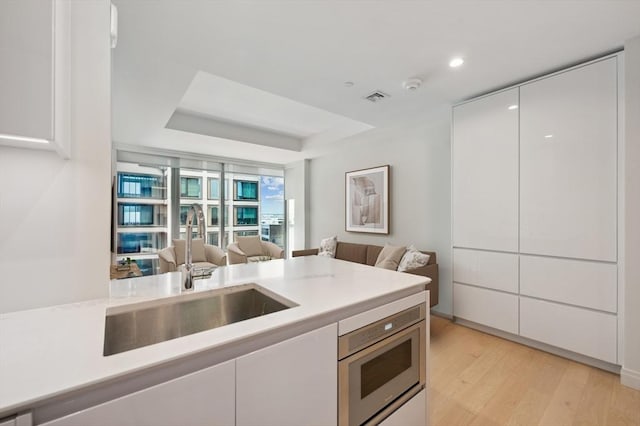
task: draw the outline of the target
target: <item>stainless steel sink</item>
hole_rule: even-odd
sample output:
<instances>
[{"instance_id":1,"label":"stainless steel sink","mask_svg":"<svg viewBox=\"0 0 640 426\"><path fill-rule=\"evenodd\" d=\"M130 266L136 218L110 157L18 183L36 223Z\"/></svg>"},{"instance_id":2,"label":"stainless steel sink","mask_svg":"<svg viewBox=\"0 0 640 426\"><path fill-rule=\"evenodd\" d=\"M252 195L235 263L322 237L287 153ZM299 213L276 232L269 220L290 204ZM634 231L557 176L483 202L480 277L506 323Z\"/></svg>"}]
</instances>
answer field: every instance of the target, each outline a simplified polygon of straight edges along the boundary
<instances>
[{"instance_id":1,"label":"stainless steel sink","mask_svg":"<svg viewBox=\"0 0 640 426\"><path fill-rule=\"evenodd\" d=\"M192 334L287 309L297 305L292 302L255 284L247 284L224 289L192 294L150 302L111 308L107 309L103 355L107 356Z\"/></svg>"}]
</instances>

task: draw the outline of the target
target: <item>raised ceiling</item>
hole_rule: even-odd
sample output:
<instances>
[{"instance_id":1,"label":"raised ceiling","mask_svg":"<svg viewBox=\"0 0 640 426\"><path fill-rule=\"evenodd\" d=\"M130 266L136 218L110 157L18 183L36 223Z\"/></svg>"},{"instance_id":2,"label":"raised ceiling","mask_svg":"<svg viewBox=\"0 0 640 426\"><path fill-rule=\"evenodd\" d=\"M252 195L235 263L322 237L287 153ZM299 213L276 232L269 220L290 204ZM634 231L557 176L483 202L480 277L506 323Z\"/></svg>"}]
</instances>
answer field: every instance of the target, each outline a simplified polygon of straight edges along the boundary
<instances>
[{"instance_id":1,"label":"raised ceiling","mask_svg":"<svg viewBox=\"0 0 640 426\"><path fill-rule=\"evenodd\" d=\"M282 164L314 156L339 147L345 137L370 129L446 117L449 106L454 102L621 48L625 40L640 35L640 1L383 1L307 1L113 0L119 11L119 40L113 56L113 136L116 146L136 145ZM403 81L416 76L424 80L419 90L407 91L402 86ZM391 97L375 104L362 98L378 89ZM449 69L448 62L454 56L464 56L466 63L458 69Z\"/></svg>"}]
</instances>

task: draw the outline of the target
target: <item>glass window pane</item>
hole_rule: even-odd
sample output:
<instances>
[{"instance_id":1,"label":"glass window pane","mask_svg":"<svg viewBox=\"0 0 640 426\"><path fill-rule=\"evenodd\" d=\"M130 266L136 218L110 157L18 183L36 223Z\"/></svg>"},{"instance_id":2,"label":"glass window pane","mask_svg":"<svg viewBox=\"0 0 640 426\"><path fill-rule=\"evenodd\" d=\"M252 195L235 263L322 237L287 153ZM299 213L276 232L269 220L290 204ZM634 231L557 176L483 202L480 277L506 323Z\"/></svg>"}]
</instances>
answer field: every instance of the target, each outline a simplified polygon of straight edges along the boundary
<instances>
[{"instance_id":1,"label":"glass window pane","mask_svg":"<svg viewBox=\"0 0 640 426\"><path fill-rule=\"evenodd\" d=\"M183 198L201 198L201 179L198 177L184 177L183 175L180 179L180 196Z\"/></svg>"},{"instance_id":2,"label":"glass window pane","mask_svg":"<svg viewBox=\"0 0 640 426\"><path fill-rule=\"evenodd\" d=\"M269 241L277 245L282 248L285 248L285 225L284 178L276 176L261 176L260 183L260 201L261 215L260 219L261 229L261 239L265 241Z\"/></svg>"},{"instance_id":3,"label":"glass window pane","mask_svg":"<svg viewBox=\"0 0 640 426\"><path fill-rule=\"evenodd\" d=\"M216 178L210 178L208 179L209 183L209 188L208 199L215 200L219 199L220 197L220 180Z\"/></svg>"},{"instance_id":4,"label":"glass window pane","mask_svg":"<svg viewBox=\"0 0 640 426\"><path fill-rule=\"evenodd\" d=\"M250 181L234 180L234 200L247 200L258 201L258 182L254 181Z\"/></svg>"},{"instance_id":5,"label":"glass window pane","mask_svg":"<svg viewBox=\"0 0 640 426\"><path fill-rule=\"evenodd\" d=\"M191 206L192 205L180 205L180 225L182 226L186 226L187 220L188 212ZM198 223L198 219L196 214L193 215L192 224L195 228L196 227Z\"/></svg>"},{"instance_id":6,"label":"glass window pane","mask_svg":"<svg viewBox=\"0 0 640 426\"><path fill-rule=\"evenodd\" d=\"M234 225L258 225L258 207L235 207Z\"/></svg>"},{"instance_id":7,"label":"glass window pane","mask_svg":"<svg viewBox=\"0 0 640 426\"><path fill-rule=\"evenodd\" d=\"M220 245L219 240L219 232L208 232L207 235L207 244L218 246Z\"/></svg>"},{"instance_id":8,"label":"glass window pane","mask_svg":"<svg viewBox=\"0 0 640 426\"><path fill-rule=\"evenodd\" d=\"M143 175L130 173L118 172L118 197L123 198L165 198L165 179L164 175Z\"/></svg>"},{"instance_id":9,"label":"glass window pane","mask_svg":"<svg viewBox=\"0 0 640 426\"><path fill-rule=\"evenodd\" d=\"M120 254L147 253L153 253L158 251L166 246L166 232L131 233L127 232L128 233L118 233L117 253Z\"/></svg>"},{"instance_id":10,"label":"glass window pane","mask_svg":"<svg viewBox=\"0 0 640 426\"><path fill-rule=\"evenodd\" d=\"M208 211L208 221L207 225L210 226L219 226L219 219L218 215L219 207L217 206L209 206Z\"/></svg>"}]
</instances>

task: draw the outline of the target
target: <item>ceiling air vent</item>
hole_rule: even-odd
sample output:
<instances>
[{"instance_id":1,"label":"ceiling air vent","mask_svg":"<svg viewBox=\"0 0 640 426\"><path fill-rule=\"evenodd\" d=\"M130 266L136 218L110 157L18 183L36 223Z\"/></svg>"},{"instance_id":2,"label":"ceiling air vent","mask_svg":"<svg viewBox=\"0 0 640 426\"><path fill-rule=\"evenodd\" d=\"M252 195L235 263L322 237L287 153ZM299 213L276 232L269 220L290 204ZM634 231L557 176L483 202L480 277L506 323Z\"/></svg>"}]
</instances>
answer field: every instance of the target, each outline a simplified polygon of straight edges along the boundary
<instances>
[{"instance_id":1,"label":"ceiling air vent","mask_svg":"<svg viewBox=\"0 0 640 426\"><path fill-rule=\"evenodd\" d=\"M375 103L380 101L386 98L390 97L390 96L380 91L376 91L372 93L365 97L365 99Z\"/></svg>"}]
</instances>

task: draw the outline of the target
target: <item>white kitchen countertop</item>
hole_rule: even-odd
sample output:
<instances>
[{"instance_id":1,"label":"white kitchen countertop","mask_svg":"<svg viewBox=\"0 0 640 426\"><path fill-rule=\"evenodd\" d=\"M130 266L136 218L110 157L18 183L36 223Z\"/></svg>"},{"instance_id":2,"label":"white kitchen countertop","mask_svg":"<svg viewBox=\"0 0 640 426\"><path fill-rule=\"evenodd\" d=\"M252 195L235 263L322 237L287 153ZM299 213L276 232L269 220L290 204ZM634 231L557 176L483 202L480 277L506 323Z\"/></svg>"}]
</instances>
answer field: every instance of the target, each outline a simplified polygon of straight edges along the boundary
<instances>
[{"instance_id":1,"label":"white kitchen countertop","mask_svg":"<svg viewBox=\"0 0 640 426\"><path fill-rule=\"evenodd\" d=\"M211 278L195 281L195 293L248 283L255 283L299 305L282 311L110 356L103 356L103 345L106 309L114 306L180 295L180 277L178 273L111 281L109 298L5 314L0 315L0 418L64 393L120 377L190 355L210 350L278 330L331 313L347 313L373 299L387 303L411 293L422 291L430 278L385 270L319 256L308 256L285 260L280 260L244 265L233 265L216 269Z\"/></svg>"}]
</instances>

